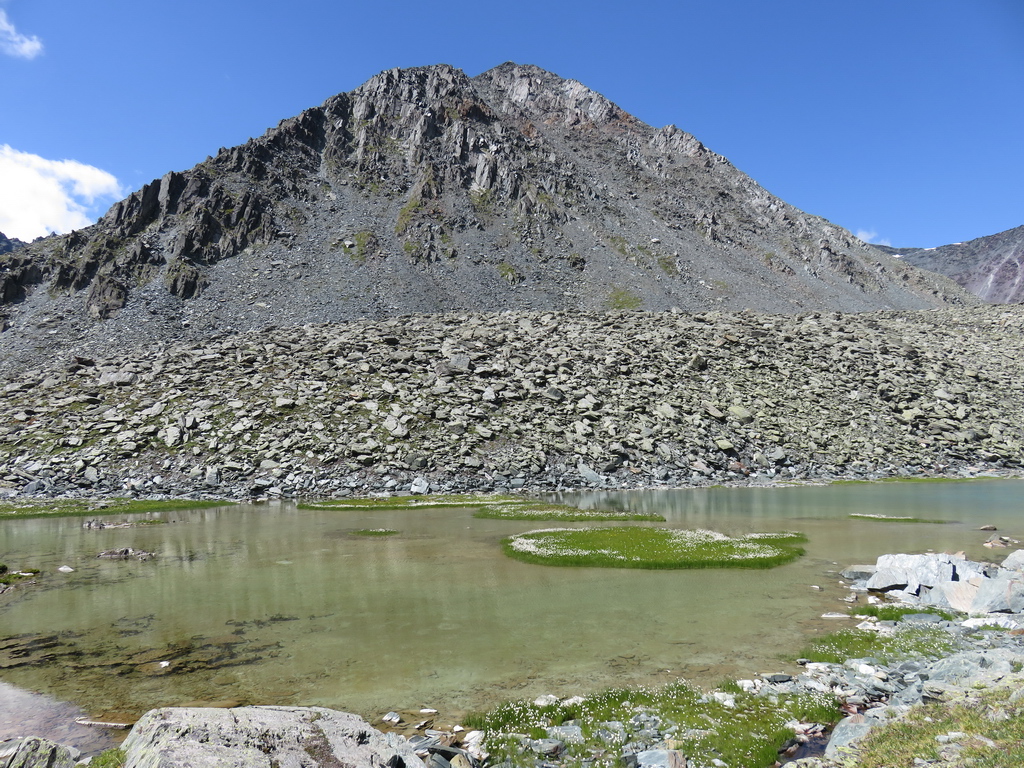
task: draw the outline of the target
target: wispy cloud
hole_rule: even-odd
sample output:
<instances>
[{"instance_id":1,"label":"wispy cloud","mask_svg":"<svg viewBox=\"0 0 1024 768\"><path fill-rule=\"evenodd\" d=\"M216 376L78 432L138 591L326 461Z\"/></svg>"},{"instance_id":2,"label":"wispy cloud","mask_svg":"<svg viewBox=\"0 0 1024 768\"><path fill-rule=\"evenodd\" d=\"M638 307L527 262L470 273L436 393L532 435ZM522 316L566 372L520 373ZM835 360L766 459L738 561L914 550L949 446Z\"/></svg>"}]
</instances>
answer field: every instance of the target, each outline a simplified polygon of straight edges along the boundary
<instances>
[{"instance_id":1,"label":"wispy cloud","mask_svg":"<svg viewBox=\"0 0 1024 768\"><path fill-rule=\"evenodd\" d=\"M27 36L20 33L10 21L7 16L6 11L0 8L0 51L8 55L31 60L43 52L43 42L37 36Z\"/></svg>"},{"instance_id":2,"label":"wispy cloud","mask_svg":"<svg viewBox=\"0 0 1024 768\"><path fill-rule=\"evenodd\" d=\"M101 212L100 208L123 196L121 185L113 175L98 168L72 160L49 160L34 154L18 151L5 144L0 146L0 233L27 241L52 232L62 233L92 224Z\"/></svg>"},{"instance_id":3,"label":"wispy cloud","mask_svg":"<svg viewBox=\"0 0 1024 768\"><path fill-rule=\"evenodd\" d=\"M878 239L878 235L877 231L860 229L854 235L865 243L888 246L892 246L890 240L886 238Z\"/></svg>"}]
</instances>

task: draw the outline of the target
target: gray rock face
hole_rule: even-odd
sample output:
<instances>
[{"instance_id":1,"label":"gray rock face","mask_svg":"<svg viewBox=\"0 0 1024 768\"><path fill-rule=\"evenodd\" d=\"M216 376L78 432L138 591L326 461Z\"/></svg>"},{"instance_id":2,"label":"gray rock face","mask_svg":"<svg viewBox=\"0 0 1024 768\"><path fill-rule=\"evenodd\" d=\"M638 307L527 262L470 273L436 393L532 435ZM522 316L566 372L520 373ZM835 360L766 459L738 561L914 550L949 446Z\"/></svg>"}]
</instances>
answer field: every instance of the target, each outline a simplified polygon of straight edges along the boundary
<instances>
[{"instance_id":1,"label":"gray rock face","mask_svg":"<svg viewBox=\"0 0 1024 768\"><path fill-rule=\"evenodd\" d=\"M337 768L345 765L360 768L421 768L422 762L403 738L378 732L356 715L320 708L295 708L270 706L229 709L189 708L165 708L150 711L135 725L123 746L126 752L126 768L266 768Z\"/></svg>"}]
</instances>

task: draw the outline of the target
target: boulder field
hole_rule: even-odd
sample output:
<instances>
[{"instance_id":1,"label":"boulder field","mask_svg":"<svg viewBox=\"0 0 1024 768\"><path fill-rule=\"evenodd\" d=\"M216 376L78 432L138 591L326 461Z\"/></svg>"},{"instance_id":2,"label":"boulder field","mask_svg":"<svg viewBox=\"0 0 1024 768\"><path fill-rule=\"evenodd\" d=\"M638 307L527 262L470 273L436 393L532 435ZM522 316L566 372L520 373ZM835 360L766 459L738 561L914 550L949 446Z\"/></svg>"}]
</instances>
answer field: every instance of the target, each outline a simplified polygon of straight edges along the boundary
<instances>
[{"instance_id":1,"label":"boulder field","mask_svg":"<svg viewBox=\"0 0 1024 768\"><path fill-rule=\"evenodd\" d=\"M55 358L0 383L0 495L185 496L195 497L340 496L378 492L429 492L576 487L628 487L918 475L957 475L1018 470L1024 453L1024 355L1020 354L1024 310L1013 306L849 314L768 315L749 313L532 313L427 315L212 336L204 342L110 349L106 356Z\"/></svg>"}]
</instances>

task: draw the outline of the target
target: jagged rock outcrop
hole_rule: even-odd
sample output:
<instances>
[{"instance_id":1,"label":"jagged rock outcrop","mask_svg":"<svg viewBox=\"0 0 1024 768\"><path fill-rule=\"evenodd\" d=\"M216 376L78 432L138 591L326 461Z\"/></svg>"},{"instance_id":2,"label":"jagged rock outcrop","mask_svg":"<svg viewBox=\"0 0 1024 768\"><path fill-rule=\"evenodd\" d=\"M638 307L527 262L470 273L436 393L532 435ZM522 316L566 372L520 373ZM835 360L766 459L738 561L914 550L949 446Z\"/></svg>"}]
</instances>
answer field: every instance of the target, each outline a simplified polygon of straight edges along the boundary
<instances>
[{"instance_id":1,"label":"jagged rock outcrop","mask_svg":"<svg viewBox=\"0 0 1024 768\"><path fill-rule=\"evenodd\" d=\"M672 126L654 130L581 84L532 67L508 63L473 78L447 65L382 72L354 91L338 95L237 148L224 149L188 171L168 173L117 203L94 227L42 240L0 257L0 293L13 328L0 339L8 360L31 358L34 349L58 346L63 338L138 340L141 322L149 322L142 336L162 339L274 324L300 324L423 312L627 308L704 310L717 308L774 311L921 308L973 300L952 283L891 259L824 220L803 213L774 197L690 135Z\"/></svg>"},{"instance_id":2,"label":"jagged rock outcrop","mask_svg":"<svg viewBox=\"0 0 1024 768\"><path fill-rule=\"evenodd\" d=\"M916 267L938 273L950 278L971 293L990 303L1024 303L1024 225L1007 231L965 242L927 249L914 248L904 249L887 247L883 249L892 255L899 255L903 261Z\"/></svg>"}]
</instances>

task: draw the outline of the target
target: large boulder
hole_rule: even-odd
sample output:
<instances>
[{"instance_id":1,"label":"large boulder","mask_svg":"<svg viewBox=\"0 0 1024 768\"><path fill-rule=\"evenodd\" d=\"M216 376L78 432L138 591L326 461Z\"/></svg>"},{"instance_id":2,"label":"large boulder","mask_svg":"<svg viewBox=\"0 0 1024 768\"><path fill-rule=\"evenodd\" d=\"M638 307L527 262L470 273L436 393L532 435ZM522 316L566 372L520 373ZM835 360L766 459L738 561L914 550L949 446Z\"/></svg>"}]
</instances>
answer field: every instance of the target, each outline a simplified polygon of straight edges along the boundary
<instances>
[{"instance_id":1,"label":"large boulder","mask_svg":"<svg viewBox=\"0 0 1024 768\"><path fill-rule=\"evenodd\" d=\"M868 590L885 591L896 589L903 590L911 594L917 594L921 587L933 587L941 583L958 581L962 582L985 576L984 565L967 560L963 555L940 553L911 555L905 554L892 554L880 556L877 561L875 573L868 578L867 585Z\"/></svg>"},{"instance_id":2,"label":"large boulder","mask_svg":"<svg viewBox=\"0 0 1024 768\"><path fill-rule=\"evenodd\" d=\"M902 589L915 594L921 585L932 586L938 583L953 580L954 569L947 556L926 554L918 555L893 554L880 556L877 562L876 571L867 581L867 589L882 591L893 589Z\"/></svg>"},{"instance_id":3,"label":"large boulder","mask_svg":"<svg viewBox=\"0 0 1024 768\"><path fill-rule=\"evenodd\" d=\"M231 709L199 708L163 708L150 711L134 726L123 746L126 752L125 768L334 768L341 766L353 768L421 768L422 762L405 739L394 734L382 734L356 715L323 708L257 706Z\"/></svg>"}]
</instances>

